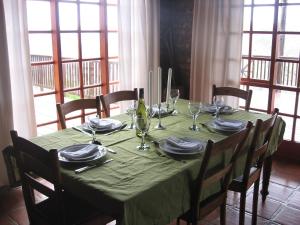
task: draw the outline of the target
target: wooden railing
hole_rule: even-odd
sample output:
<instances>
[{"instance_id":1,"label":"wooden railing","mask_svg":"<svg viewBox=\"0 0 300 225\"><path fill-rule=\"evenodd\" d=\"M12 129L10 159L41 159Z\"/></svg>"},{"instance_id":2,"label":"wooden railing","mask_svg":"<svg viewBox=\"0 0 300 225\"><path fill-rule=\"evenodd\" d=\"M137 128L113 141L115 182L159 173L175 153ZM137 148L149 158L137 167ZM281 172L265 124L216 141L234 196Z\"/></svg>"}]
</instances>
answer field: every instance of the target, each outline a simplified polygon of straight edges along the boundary
<instances>
[{"instance_id":1,"label":"wooden railing","mask_svg":"<svg viewBox=\"0 0 300 225\"><path fill-rule=\"evenodd\" d=\"M43 65L35 65L31 67L32 75L33 85L39 87L43 92L43 89L47 89L54 90L54 73L52 64L47 64ZM83 81L85 86L97 84L101 84L101 78L100 61L84 61L82 65L83 77ZM68 63L63 63L62 72L63 70L63 83L65 89L79 87L80 83L79 74L79 67L78 62L70 62ZM109 62L109 72L110 90L111 92L119 90L119 67L118 62ZM101 86L94 88L90 88L84 89L84 96L88 98L89 97L93 97L101 94ZM52 57L44 56L31 55L31 61L32 63L36 62L51 61ZM79 90L75 90L77 91L68 92L79 96Z\"/></svg>"},{"instance_id":2,"label":"wooden railing","mask_svg":"<svg viewBox=\"0 0 300 225\"><path fill-rule=\"evenodd\" d=\"M293 87L297 87L299 64L298 62L277 62L276 65L277 76L276 83L278 85ZM270 71L271 61L264 59L252 59L251 62L250 77L251 79L264 80L269 80L270 78ZM242 60L241 69L241 77L243 78L247 78L248 70L248 62L247 58Z\"/></svg>"}]
</instances>

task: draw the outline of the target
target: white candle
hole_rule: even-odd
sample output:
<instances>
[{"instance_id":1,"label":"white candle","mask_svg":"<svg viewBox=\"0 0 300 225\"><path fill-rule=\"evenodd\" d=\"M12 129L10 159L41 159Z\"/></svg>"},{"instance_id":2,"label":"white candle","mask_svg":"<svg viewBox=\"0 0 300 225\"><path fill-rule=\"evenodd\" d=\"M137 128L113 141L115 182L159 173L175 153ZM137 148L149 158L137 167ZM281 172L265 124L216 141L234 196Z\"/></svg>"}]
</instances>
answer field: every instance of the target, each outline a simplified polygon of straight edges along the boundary
<instances>
[{"instance_id":1,"label":"white candle","mask_svg":"<svg viewBox=\"0 0 300 225\"><path fill-rule=\"evenodd\" d=\"M151 71L149 71L149 75L148 80L149 78L148 83L148 99L149 107L151 108L153 104L152 97L152 88L153 76L153 72Z\"/></svg>"},{"instance_id":2,"label":"white candle","mask_svg":"<svg viewBox=\"0 0 300 225\"><path fill-rule=\"evenodd\" d=\"M162 68L158 67L158 88L157 86L158 90L158 104L162 103L161 102L161 69Z\"/></svg>"},{"instance_id":3,"label":"white candle","mask_svg":"<svg viewBox=\"0 0 300 225\"><path fill-rule=\"evenodd\" d=\"M167 104L170 97L171 87L172 74L172 70L170 67L168 70L167 88L166 97L166 102Z\"/></svg>"}]
</instances>

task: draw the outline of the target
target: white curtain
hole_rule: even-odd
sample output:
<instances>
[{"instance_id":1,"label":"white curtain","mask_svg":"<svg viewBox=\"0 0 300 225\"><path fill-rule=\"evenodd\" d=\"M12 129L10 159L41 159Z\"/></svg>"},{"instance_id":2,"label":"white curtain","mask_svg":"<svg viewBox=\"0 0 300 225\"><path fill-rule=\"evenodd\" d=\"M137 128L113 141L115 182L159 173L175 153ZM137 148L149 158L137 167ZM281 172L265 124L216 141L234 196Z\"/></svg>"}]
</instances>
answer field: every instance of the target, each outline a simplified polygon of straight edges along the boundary
<instances>
[{"instance_id":1,"label":"white curtain","mask_svg":"<svg viewBox=\"0 0 300 225\"><path fill-rule=\"evenodd\" d=\"M243 0L194 0L194 13L192 39L191 66L190 91L190 99L199 100L205 102L211 102L211 97L212 85L239 87L240 75L241 50L242 38L243 11ZM238 101L234 100L231 104L236 105Z\"/></svg>"},{"instance_id":2,"label":"white curtain","mask_svg":"<svg viewBox=\"0 0 300 225\"><path fill-rule=\"evenodd\" d=\"M134 88L145 88L145 99L148 99L148 90L147 86L148 78L148 72L154 69L156 73L159 62L159 4L159 0L119 0L119 62L120 84L120 90L130 90ZM153 94L157 93L157 87L155 86L153 90ZM157 84L157 76L155 72L154 81ZM155 94L154 99L157 98Z\"/></svg>"},{"instance_id":3,"label":"white curtain","mask_svg":"<svg viewBox=\"0 0 300 225\"><path fill-rule=\"evenodd\" d=\"M0 123L1 127L0 144L0 151L6 146L11 143L9 131L13 129L17 130L20 135L29 138L36 135L36 125L34 111L34 106L30 68L29 48L27 30L26 7L26 1L22 0L1 0L0 11L0 43L1 47L0 56L0 84L1 88L0 93L0 103L1 111ZM0 186L7 184L7 180L1 153L0 164Z\"/></svg>"}]
</instances>

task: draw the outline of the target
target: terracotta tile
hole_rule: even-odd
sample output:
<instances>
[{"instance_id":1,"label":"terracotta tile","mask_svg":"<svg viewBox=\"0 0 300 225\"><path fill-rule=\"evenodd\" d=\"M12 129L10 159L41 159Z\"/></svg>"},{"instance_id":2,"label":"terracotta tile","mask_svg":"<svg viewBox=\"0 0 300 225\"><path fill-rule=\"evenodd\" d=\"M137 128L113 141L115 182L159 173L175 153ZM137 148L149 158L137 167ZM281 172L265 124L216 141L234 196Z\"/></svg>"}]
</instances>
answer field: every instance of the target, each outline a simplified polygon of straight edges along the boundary
<instances>
[{"instance_id":1,"label":"terracotta tile","mask_svg":"<svg viewBox=\"0 0 300 225\"><path fill-rule=\"evenodd\" d=\"M6 191L0 195L0 212L5 213L9 211L13 210L17 208L25 206L25 204L23 198L22 189L20 188L13 188L7 191Z\"/></svg>"},{"instance_id":2,"label":"terracotta tile","mask_svg":"<svg viewBox=\"0 0 300 225\"><path fill-rule=\"evenodd\" d=\"M290 174L282 172L274 171L276 172L272 172L272 174L270 180L275 183L290 187L291 188L295 189L299 187L300 185L300 178L296 178L295 175Z\"/></svg>"},{"instance_id":3,"label":"terracotta tile","mask_svg":"<svg viewBox=\"0 0 300 225\"><path fill-rule=\"evenodd\" d=\"M226 218L226 224L233 225L239 225L239 213L238 209L233 209L228 207L227 209ZM251 214L246 213L245 216L245 225L250 225L252 219ZM266 225L268 222L269 221L263 218L259 217L257 219L257 224L260 225ZM211 223L214 225L219 225L220 223L220 219L218 218Z\"/></svg>"},{"instance_id":4,"label":"terracotta tile","mask_svg":"<svg viewBox=\"0 0 300 225\"><path fill-rule=\"evenodd\" d=\"M235 192L231 191L228 191L227 196L227 205L237 207L239 207L240 197L240 193Z\"/></svg>"},{"instance_id":5,"label":"terracotta tile","mask_svg":"<svg viewBox=\"0 0 300 225\"><path fill-rule=\"evenodd\" d=\"M21 208L16 209L9 212L8 215L19 225L29 225L29 222L26 209L25 207L21 207Z\"/></svg>"},{"instance_id":6,"label":"terracotta tile","mask_svg":"<svg viewBox=\"0 0 300 225\"><path fill-rule=\"evenodd\" d=\"M296 191L289 197L288 202L288 206L291 207L295 208L300 210L300 191Z\"/></svg>"},{"instance_id":7,"label":"terracotta tile","mask_svg":"<svg viewBox=\"0 0 300 225\"><path fill-rule=\"evenodd\" d=\"M292 194L295 189L272 182L270 182L269 189L269 193L267 197L281 202L286 203L288 198Z\"/></svg>"},{"instance_id":8,"label":"terracotta tile","mask_svg":"<svg viewBox=\"0 0 300 225\"><path fill-rule=\"evenodd\" d=\"M5 225L18 225L15 223L14 222L9 216L5 215L1 216L0 217L0 224Z\"/></svg>"},{"instance_id":9,"label":"terracotta tile","mask_svg":"<svg viewBox=\"0 0 300 225\"><path fill-rule=\"evenodd\" d=\"M257 215L266 219L272 219L276 215L280 208L281 207L282 203L274 200L270 198L267 198L263 203L261 197L259 197L258 202ZM252 192L251 195L247 196L246 201L246 211L250 213L252 213L253 194Z\"/></svg>"},{"instance_id":10,"label":"terracotta tile","mask_svg":"<svg viewBox=\"0 0 300 225\"><path fill-rule=\"evenodd\" d=\"M280 224L287 225L299 225L300 223L300 210L294 209L295 208L286 207L284 206L280 212L277 215L274 220L274 222L276 222Z\"/></svg>"}]
</instances>

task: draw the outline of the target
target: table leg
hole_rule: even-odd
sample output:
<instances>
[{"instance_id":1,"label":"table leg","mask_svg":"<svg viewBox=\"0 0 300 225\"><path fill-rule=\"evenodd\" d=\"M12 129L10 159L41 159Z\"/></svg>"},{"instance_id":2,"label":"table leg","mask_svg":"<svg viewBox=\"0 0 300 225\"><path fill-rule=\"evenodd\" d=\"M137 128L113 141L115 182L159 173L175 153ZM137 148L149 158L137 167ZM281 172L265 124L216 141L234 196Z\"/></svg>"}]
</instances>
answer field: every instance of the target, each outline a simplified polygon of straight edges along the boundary
<instances>
[{"instance_id":1,"label":"table leg","mask_svg":"<svg viewBox=\"0 0 300 225\"><path fill-rule=\"evenodd\" d=\"M270 155L264 160L263 171L263 180L261 193L262 195L262 199L264 202L266 198L268 194L269 194L268 189L270 178L272 166L272 155Z\"/></svg>"}]
</instances>

